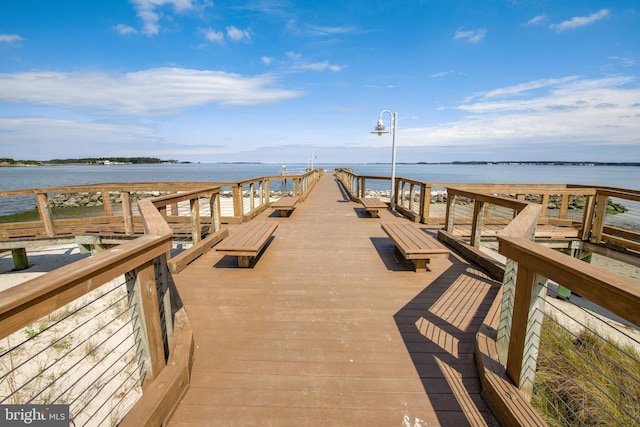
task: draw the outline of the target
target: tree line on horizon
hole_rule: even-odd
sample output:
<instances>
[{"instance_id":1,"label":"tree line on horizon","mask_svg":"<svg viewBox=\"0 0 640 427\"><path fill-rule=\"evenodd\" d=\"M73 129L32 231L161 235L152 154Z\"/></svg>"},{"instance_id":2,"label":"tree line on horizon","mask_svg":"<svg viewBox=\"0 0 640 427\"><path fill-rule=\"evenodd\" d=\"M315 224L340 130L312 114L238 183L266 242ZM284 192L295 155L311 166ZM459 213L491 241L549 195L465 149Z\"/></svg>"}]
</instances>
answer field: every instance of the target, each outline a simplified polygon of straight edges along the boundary
<instances>
[{"instance_id":1,"label":"tree line on horizon","mask_svg":"<svg viewBox=\"0 0 640 427\"><path fill-rule=\"evenodd\" d=\"M171 163L179 163L175 160L164 160L152 157L105 157L103 158L90 158L68 159L55 159L42 161L30 160L15 160L11 158L0 158L0 164L5 164L16 165L20 164L25 165L36 165L59 164L104 164L105 162L135 164L148 164Z\"/></svg>"}]
</instances>

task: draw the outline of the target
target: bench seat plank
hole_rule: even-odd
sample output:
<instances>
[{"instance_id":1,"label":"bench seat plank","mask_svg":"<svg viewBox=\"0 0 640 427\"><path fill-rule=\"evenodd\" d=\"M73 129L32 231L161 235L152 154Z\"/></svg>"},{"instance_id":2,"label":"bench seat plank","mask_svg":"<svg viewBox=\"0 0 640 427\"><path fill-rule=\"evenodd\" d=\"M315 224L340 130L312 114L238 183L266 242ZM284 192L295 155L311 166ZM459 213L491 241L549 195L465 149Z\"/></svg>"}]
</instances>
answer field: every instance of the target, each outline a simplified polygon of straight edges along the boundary
<instances>
[{"instance_id":1,"label":"bench seat plank","mask_svg":"<svg viewBox=\"0 0 640 427\"><path fill-rule=\"evenodd\" d=\"M295 205L298 201L299 197L284 196L286 197L282 197L271 203L271 207L275 209L280 211L280 216L286 216L288 212L290 212L294 209Z\"/></svg>"},{"instance_id":2,"label":"bench seat plank","mask_svg":"<svg viewBox=\"0 0 640 427\"><path fill-rule=\"evenodd\" d=\"M382 228L405 258L414 261L415 271L421 271L426 270L426 266L429 262L431 258L448 258L451 251L434 238L410 224L398 222L384 222L380 224Z\"/></svg>"},{"instance_id":3,"label":"bench seat plank","mask_svg":"<svg viewBox=\"0 0 640 427\"><path fill-rule=\"evenodd\" d=\"M375 218L379 217L378 214L378 210L387 208L387 204L383 202L377 198L369 197L371 198L360 198L359 200L365 209L371 216L371 217Z\"/></svg>"},{"instance_id":4,"label":"bench seat plank","mask_svg":"<svg viewBox=\"0 0 640 427\"><path fill-rule=\"evenodd\" d=\"M277 227L277 223L264 221L252 221L243 226L239 227L218 245L216 247L216 252L225 255L238 256L238 265L241 267L248 267L252 258L256 257L262 250Z\"/></svg>"}]
</instances>

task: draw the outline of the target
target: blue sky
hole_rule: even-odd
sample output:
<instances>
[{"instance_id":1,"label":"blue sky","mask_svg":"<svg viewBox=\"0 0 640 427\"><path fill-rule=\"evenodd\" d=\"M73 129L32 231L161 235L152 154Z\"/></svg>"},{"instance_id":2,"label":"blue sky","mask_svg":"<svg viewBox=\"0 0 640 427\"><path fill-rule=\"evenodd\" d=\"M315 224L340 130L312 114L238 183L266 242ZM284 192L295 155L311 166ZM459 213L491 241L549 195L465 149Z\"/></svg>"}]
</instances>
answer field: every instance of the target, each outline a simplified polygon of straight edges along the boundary
<instances>
[{"instance_id":1,"label":"blue sky","mask_svg":"<svg viewBox=\"0 0 640 427\"><path fill-rule=\"evenodd\" d=\"M423 0L384 1L362 0L321 1L267 0L228 1L210 0L3 0L0 4L0 158L37 159L118 156L148 156L194 162L255 161L274 163L307 163L314 152L319 163L390 162L392 136L370 134L383 110L397 112L397 158L398 162L432 162L492 160L640 161L640 3L632 1L548 0L501 0L473 1ZM391 128L390 114L381 115L387 129Z\"/></svg>"}]
</instances>

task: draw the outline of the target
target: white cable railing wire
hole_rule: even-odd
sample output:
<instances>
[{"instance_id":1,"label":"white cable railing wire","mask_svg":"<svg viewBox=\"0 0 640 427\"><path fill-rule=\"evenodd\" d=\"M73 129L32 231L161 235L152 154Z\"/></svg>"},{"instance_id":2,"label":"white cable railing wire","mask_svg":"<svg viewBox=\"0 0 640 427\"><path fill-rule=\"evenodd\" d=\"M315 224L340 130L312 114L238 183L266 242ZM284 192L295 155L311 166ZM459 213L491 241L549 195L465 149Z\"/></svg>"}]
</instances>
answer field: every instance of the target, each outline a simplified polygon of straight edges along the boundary
<instances>
[{"instance_id":1,"label":"white cable railing wire","mask_svg":"<svg viewBox=\"0 0 640 427\"><path fill-rule=\"evenodd\" d=\"M136 311L130 304L125 282L120 278L96 290L0 341L0 404L70 404L70 418L74 425L116 425L140 397L143 378L143 362Z\"/></svg>"},{"instance_id":2,"label":"white cable railing wire","mask_svg":"<svg viewBox=\"0 0 640 427\"><path fill-rule=\"evenodd\" d=\"M384 201L388 202L390 195L390 179L377 179L367 178L365 185L365 192L364 190L365 197L376 197Z\"/></svg>"},{"instance_id":3,"label":"white cable railing wire","mask_svg":"<svg viewBox=\"0 0 640 427\"><path fill-rule=\"evenodd\" d=\"M551 296L547 298L539 349L533 403L550 426L582 426L605 425L631 426L640 425L640 332L637 326L629 324L608 313L598 314L601 310L594 306L586 309L583 299L574 295L571 302L558 300Z\"/></svg>"},{"instance_id":4,"label":"white cable railing wire","mask_svg":"<svg viewBox=\"0 0 640 427\"><path fill-rule=\"evenodd\" d=\"M478 245L492 249L497 249L497 243L496 236L498 232L505 228L514 217L514 210L510 208L495 204L485 203L482 214L482 237ZM455 213L454 216L454 234L467 243L471 242L472 225L475 205L473 200L463 197L456 197L453 208Z\"/></svg>"}]
</instances>

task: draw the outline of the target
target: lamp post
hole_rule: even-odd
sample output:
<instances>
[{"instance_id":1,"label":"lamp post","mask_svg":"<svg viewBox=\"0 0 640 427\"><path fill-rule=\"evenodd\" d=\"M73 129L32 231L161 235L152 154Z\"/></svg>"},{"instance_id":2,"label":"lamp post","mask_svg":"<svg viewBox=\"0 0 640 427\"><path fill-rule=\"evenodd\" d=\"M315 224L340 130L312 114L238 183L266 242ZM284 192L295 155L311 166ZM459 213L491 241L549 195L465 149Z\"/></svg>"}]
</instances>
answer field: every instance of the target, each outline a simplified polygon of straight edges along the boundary
<instances>
[{"instance_id":1,"label":"lamp post","mask_svg":"<svg viewBox=\"0 0 640 427\"><path fill-rule=\"evenodd\" d=\"M383 134L390 133L392 134L392 151L391 178L390 201L390 205L391 209L395 209L395 169L396 147L397 118L397 112L393 113L388 110L384 110L379 114L379 119L375 128L375 130L370 133L376 134L380 136ZM390 117L391 123L391 132L385 130L383 122L382 117L384 113L388 113Z\"/></svg>"}]
</instances>

